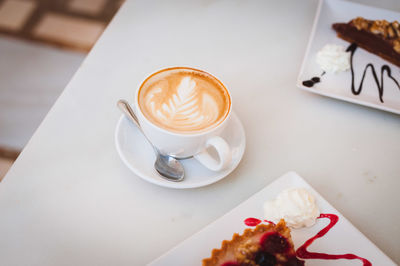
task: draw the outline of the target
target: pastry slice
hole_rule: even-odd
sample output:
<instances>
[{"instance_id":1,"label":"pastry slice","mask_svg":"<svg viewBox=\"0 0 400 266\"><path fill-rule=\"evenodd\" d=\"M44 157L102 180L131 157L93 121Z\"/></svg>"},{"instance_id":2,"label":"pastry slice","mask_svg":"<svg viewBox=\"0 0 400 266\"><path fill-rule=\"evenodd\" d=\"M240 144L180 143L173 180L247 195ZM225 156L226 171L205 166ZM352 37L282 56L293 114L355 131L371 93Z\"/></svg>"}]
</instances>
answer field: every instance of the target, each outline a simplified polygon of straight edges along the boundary
<instances>
[{"instance_id":1,"label":"pastry slice","mask_svg":"<svg viewBox=\"0 0 400 266\"><path fill-rule=\"evenodd\" d=\"M398 21L389 22L385 20L368 20L361 17L358 17L347 23L336 23L332 25L333 29L337 32L337 36L351 43L355 43L362 48L381 57L386 60L400 67L400 25Z\"/></svg>"},{"instance_id":2,"label":"pastry slice","mask_svg":"<svg viewBox=\"0 0 400 266\"><path fill-rule=\"evenodd\" d=\"M290 234L290 230L286 225L283 219L277 225L270 224L266 225L262 224L257 225L254 229L246 229L242 235L237 234L235 233L230 241L224 240L220 249L213 249L212 252L211 257L203 260L203 266L268 266L272 265L281 266L296 266L304 265L304 261L299 260L296 256L293 243Z\"/></svg>"}]
</instances>

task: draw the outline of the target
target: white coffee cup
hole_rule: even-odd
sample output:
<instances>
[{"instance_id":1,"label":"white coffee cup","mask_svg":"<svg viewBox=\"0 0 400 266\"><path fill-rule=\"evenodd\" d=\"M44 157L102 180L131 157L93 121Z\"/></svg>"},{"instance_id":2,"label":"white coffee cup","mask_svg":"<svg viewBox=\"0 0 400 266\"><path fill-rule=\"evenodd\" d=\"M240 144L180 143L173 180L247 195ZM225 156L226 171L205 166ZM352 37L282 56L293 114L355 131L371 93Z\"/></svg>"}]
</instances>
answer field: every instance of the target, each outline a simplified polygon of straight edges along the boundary
<instances>
[{"instance_id":1,"label":"white coffee cup","mask_svg":"<svg viewBox=\"0 0 400 266\"><path fill-rule=\"evenodd\" d=\"M228 91L221 81L220 81L212 75L204 71L187 67L173 67L162 69L154 73L144 80L136 92L135 101L135 105L136 113L143 131L147 137L163 154L167 154L179 159L193 156L197 160L203 165L213 171L218 171L226 169L230 164L232 157L231 149L227 141L222 138L221 134L231 119L232 108L231 97ZM225 89L229 104L225 111L226 113L222 120L208 129L197 132L182 133L166 129L152 122L144 113L139 104L139 96L142 89L150 79L157 79L157 75L168 73L168 71L177 71L177 70L198 72L212 77L219 85Z\"/></svg>"}]
</instances>

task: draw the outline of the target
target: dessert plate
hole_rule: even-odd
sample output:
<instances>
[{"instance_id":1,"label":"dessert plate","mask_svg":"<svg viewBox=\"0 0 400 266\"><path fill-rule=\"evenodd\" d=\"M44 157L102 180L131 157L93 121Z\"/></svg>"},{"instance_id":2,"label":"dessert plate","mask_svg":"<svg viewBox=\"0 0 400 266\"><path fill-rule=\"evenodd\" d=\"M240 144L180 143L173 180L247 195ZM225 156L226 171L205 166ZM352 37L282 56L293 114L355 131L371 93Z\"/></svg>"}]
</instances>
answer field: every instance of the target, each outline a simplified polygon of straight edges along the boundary
<instances>
[{"instance_id":1,"label":"dessert plate","mask_svg":"<svg viewBox=\"0 0 400 266\"><path fill-rule=\"evenodd\" d=\"M228 168L224 170L216 172L210 170L206 168L193 158L181 161L185 169L185 179L180 182L173 182L163 179L154 169L155 154L152 148L145 138L133 124L123 115L121 117L118 122L115 133L115 142L118 153L121 159L130 170L143 179L157 185L172 188L182 189L200 187L208 185L218 181L225 177L235 169L243 156L246 143L244 129L242 123L233 111L231 120L224 130L221 135L228 143L232 150L232 161Z\"/></svg>"},{"instance_id":2,"label":"dessert plate","mask_svg":"<svg viewBox=\"0 0 400 266\"><path fill-rule=\"evenodd\" d=\"M371 69L367 70L362 90L359 95L353 95L351 88L351 74L350 70L334 74L332 73L327 73L322 76L322 70L316 62L316 54L325 44L337 44L347 47L351 44L335 36L336 32L332 29L331 24L338 22L344 22L346 23L352 19L360 16L370 20L385 19L390 22L395 20L399 21L400 13L349 2L340 0L320 0L310 38L297 82L298 87L307 91L342 100L375 108L395 113L400 114L400 90L393 81L384 74L384 83L383 104L379 98L378 87L372 74ZM380 81L380 77L381 67L386 64L391 68L393 77L400 83L400 72L398 67L363 49L357 48L354 54L353 60L355 83L356 88L358 88L365 68L368 63L373 63ZM303 81L311 79L313 77L320 77L321 81L310 88L303 85Z\"/></svg>"},{"instance_id":3,"label":"dessert plate","mask_svg":"<svg viewBox=\"0 0 400 266\"><path fill-rule=\"evenodd\" d=\"M234 233L242 233L244 229L249 227L243 223L246 218L252 217L263 219L263 205L265 201L275 199L278 194L283 190L289 188L305 188L315 196L316 202L320 209L321 213L325 213L336 214L339 218L337 224L323 237L315 240L308 250L315 252L321 252L331 254L339 254L352 253L369 260L374 265L383 265L387 266L396 264L381 251L332 206L295 172L289 172L261 190L229 212L160 257L148 264L152 266L165 265L201 265L202 259L210 257L212 248L219 248L223 240L230 240ZM296 248L300 247L304 242L312 237L325 227L329 222L325 219L317 219L316 224L310 228L292 229L292 239ZM363 265L359 260L347 260L343 259L337 260L306 259L306 265Z\"/></svg>"}]
</instances>

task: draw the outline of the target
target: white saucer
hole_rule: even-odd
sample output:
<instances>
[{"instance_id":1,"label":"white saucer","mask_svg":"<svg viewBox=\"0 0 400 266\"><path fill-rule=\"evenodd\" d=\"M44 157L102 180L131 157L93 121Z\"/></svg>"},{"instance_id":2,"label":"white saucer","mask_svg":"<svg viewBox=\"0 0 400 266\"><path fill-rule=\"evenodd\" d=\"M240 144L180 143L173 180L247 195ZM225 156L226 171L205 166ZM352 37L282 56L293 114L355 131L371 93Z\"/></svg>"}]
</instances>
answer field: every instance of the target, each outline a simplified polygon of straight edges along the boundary
<instances>
[{"instance_id":1,"label":"white saucer","mask_svg":"<svg viewBox=\"0 0 400 266\"><path fill-rule=\"evenodd\" d=\"M217 172L212 171L206 168L193 158L181 161L185 169L185 179L180 182L173 182L165 180L156 172L153 165L155 160L155 155L152 148L137 128L123 115L121 117L118 122L115 133L115 142L118 153L121 159L130 170L143 179L157 185L172 188L182 189L200 187L208 185L218 181L230 174L238 165L243 155L245 148L245 135L243 126L236 114L232 112L231 120L221 135L228 143L232 149L232 153L233 157L230 166L225 170Z\"/></svg>"}]
</instances>

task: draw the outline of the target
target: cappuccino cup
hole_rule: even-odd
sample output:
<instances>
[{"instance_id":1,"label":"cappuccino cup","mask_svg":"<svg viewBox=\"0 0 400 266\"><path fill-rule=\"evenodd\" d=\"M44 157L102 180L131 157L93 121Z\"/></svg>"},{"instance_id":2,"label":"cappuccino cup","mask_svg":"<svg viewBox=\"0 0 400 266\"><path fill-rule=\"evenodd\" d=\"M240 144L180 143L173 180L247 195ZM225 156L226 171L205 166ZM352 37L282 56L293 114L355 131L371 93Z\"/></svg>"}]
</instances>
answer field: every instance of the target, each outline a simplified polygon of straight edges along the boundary
<instances>
[{"instance_id":1,"label":"cappuccino cup","mask_svg":"<svg viewBox=\"0 0 400 266\"><path fill-rule=\"evenodd\" d=\"M217 171L226 169L230 164L232 157L231 149L227 141L220 136L230 120L232 109L231 95L222 82L212 75L204 71L187 67L172 67L157 71L144 80L136 92L135 99L135 106L138 119L145 135L162 154L166 154L179 159L187 158L192 156L210 170Z\"/></svg>"}]
</instances>

